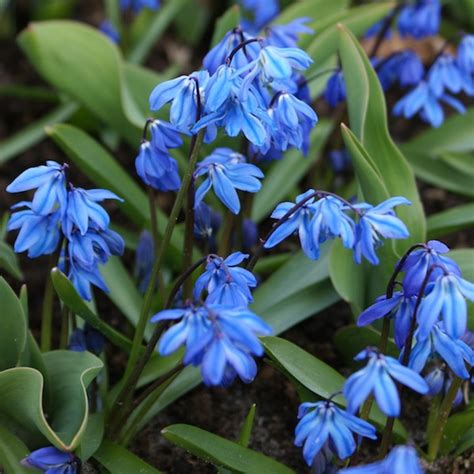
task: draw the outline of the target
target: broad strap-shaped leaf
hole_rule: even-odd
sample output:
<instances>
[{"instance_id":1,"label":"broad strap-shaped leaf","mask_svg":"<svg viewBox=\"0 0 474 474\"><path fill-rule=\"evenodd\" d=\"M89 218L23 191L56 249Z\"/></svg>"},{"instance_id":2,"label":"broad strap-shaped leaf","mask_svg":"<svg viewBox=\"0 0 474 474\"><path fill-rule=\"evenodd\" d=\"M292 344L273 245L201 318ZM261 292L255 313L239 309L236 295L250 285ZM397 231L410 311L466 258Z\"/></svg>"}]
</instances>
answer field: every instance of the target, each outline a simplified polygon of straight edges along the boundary
<instances>
[{"instance_id":1,"label":"broad strap-shaped leaf","mask_svg":"<svg viewBox=\"0 0 474 474\"><path fill-rule=\"evenodd\" d=\"M471 407L461 413L452 414L447 421L441 441L440 452L443 455L447 455L457 448L463 438L474 425L474 409Z\"/></svg>"},{"instance_id":2,"label":"broad strap-shaped leaf","mask_svg":"<svg viewBox=\"0 0 474 474\"><path fill-rule=\"evenodd\" d=\"M276 337L263 337L261 340L265 348L266 354L279 365L282 369L299 383L318 396L328 398L332 395L341 390L346 379L334 369L322 361L313 356L296 345L284 339ZM369 419L381 428L385 425L386 418L376 407L372 407ZM406 439L407 434L401 423L395 422L394 433L401 438ZM347 402L340 394L333 398L336 403L346 406Z\"/></svg>"},{"instance_id":3,"label":"broad strap-shaped leaf","mask_svg":"<svg viewBox=\"0 0 474 474\"><path fill-rule=\"evenodd\" d=\"M4 427L0 425L0 467L4 474L37 474L42 472L36 469L31 469L23 467L20 463L29 453L30 451L20 438L16 436Z\"/></svg>"},{"instance_id":4,"label":"broad strap-shaped leaf","mask_svg":"<svg viewBox=\"0 0 474 474\"><path fill-rule=\"evenodd\" d=\"M182 424L177 424L166 427L162 430L162 434L167 440L183 448L206 462L210 462L217 466L225 467L237 472L252 474L259 474L267 472L274 474L287 474L294 473L294 471L273 459L250 449L194 426Z\"/></svg>"},{"instance_id":5,"label":"broad strap-shaped leaf","mask_svg":"<svg viewBox=\"0 0 474 474\"><path fill-rule=\"evenodd\" d=\"M83 462L86 461L95 454L102 444L104 435L104 412L98 412L89 415L85 431L80 443L75 453L80 457Z\"/></svg>"},{"instance_id":6,"label":"broad strap-shaped leaf","mask_svg":"<svg viewBox=\"0 0 474 474\"><path fill-rule=\"evenodd\" d=\"M13 250L10 245L3 241L0 241L0 269L5 269L8 273L14 277L19 280L23 280L23 275L21 270L19 266L17 256Z\"/></svg>"},{"instance_id":7,"label":"broad strap-shaped leaf","mask_svg":"<svg viewBox=\"0 0 474 474\"><path fill-rule=\"evenodd\" d=\"M19 362L25 348L27 337L27 330L26 319L20 301L8 284L4 278L0 277L0 302L1 307L0 330L0 370L8 369L16 366Z\"/></svg>"},{"instance_id":8,"label":"broad strap-shaped leaf","mask_svg":"<svg viewBox=\"0 0 474 474\"><path fill-rule=\"evenodd\" d=\"M94 313L80 296L72 284L64 274L59 269L55 268L51 272L51 276L54 288L60 299L70 310L100 332L111 342L124 351L129 352L132 344L131 340L126 337L103 321L101 318Z\"/></svg>"},{"instance_id":9,"label":"broad strap-shaped leaf","mask_svg":"<svg viewBox=\"0 0 474 474\"><path fill-rule=\"evenodd\" d=\"M474 226L474 203L470 203L468 204L460 205L432 215L428 217L427 221L428 239L433 239L442 236L465 229L470 228Z\"/></svg>"},{"instance_id":10,"label":"broad strap-shaped leaf","mask_svg":"<svg viewBox=\"0 0 474 474\"><path fill-rule=\"evenodd\" d=\"M86 391L87 387L103 367L102 361L88 352L55 351L43 354L51 382L50 390L52 401L51 406L53 410L46 415L43 408L43 400L44 380L42 374L34 368L17 367L0 372L0 385L2 396L0 400L0 414L6 414L11 424L17 426L21 430L40 432L50 443L63 450L74 450L80 442L86 428L88 415L88 400Z\"/></svg>"}]
</instances>

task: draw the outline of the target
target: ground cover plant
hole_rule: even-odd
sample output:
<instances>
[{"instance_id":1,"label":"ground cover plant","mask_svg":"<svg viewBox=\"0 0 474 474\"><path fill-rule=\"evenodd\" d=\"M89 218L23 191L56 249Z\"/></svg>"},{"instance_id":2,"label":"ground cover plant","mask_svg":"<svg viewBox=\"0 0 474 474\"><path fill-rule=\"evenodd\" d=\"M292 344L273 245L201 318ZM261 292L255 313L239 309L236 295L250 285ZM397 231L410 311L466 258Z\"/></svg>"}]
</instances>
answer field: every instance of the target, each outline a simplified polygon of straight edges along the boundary
<instances>
[{"instance_id":1,"label":"ground cover plant","mask_svg":"<svg viewBox=\"0 0 474 474\"><path fill-rule=\"evenodd\" d=\"M472 249L474 158L474 3L470 0L359 1L327 0L214 2L202 0L116 0L79 2L49 0L42 2L0 2L5 81L0 82L0 100L5 102L0 149L2 216L0 230L0 471L5 473L158 472L384 473L473 472L474 406L470 398L474 352L474 253Z\"/></svg>"}]
</instances>

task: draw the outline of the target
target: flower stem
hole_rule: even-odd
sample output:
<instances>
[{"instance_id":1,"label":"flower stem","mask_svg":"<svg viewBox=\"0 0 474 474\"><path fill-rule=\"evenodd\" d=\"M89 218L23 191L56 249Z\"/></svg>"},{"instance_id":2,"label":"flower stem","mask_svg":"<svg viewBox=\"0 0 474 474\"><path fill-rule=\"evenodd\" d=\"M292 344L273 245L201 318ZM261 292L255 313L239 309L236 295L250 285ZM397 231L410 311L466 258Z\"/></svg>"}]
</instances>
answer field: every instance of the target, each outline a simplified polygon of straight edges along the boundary
<instances>
[{"instance_id":1,"label":"flower stem","mask_svg":"<svg viewBox=\"0 0 474 474\"><path fill-rule=\"evenodd\" d=\"M199 155L199 151L203 141L204 131L200 131L197 136L190 154L190 158L187 171L183 177L182 183L177 195L172 209L170 214L161 245L157 252L157 256L152 269L148 286L145 294L143 303L135 333L132 347L123 379L122 384L122 388L115 402L115 409L122 406L129 401L130 397L134 390L139 377L145 365L153 353L156 344L161 334L162 326L158 325L152 337L148 343L144 354L139 361L141 346L153 299L154 287L168 248L176 222L189 186L191 182L193 172ZM111 410L111 417L113 413L116 410Z\"/></svg>"},{"instance_id":2,"label":"flower stem","mask_svg":"<svg viewBox=\"0 0 474 474\"><path fill-rule=\"evenodd\" d=\"M45 287L43 299L42 311L41 328L41 335L40 346L42 352L48 352L51 348L52 331L53 313L53 306L54 296L52 282L50 273L48 271Z\"/></svg>"},{"instance_id":3,"label":"flower stem","mask_svg":"<svg viewBox=\"0 0 474 474\"><path fill-rule=\"evenodd\" d=\"M150 216L151 232L152 236L153 246L155 254L158 252L158 248L160 244L159 237L158 229L158 225L155 206L155 194L153 189L150 186L148 189L148 195ZM158 281L158 290L161 297L163 304L165 300L165 284L161 272L159 272L157 277Z\"/></svg>"},{"instance_id":4,"label":"flower stem","mask_svg":"<svg viewBox=\"0 0 474 474\"><path fill-rule=\"evenodd\" d=\"M462 378L456 377L453 381L442 403L441 404L437 421L434 427L428 448L428 459L433 462L436 459L439 449L445 426L453 404L457 392L461 386L462 382Z\"/></svg>"},{"instance_id":5,"label":"flower stem","mask_svg":"<svg viewBox=\"0 0 474 474\"><path fill-rule=\"evenodd\" d=\"M194 196L195 198L194 180L191 180L187 194L185 216L185 233L183 253L182 271L184 272L191 266L193 258L194 234L194 222L195 218L194 209ZM193 281L189 278L184 280L183 287L183 299L185 300L191 298Z\"/></svg>"},{"instance_id":6,"label":"flower stem","mask_svg":"<svg viewBox=\"0 0 474 474\"><path fill-rule=\"evenodd\" d=\"M221 233L219 245L218 254L224 258L228 255L232 247L232 234L236 221L236 216L229 211L227 211L224 218L224 226Z\"/></svg>"}]
</instances>

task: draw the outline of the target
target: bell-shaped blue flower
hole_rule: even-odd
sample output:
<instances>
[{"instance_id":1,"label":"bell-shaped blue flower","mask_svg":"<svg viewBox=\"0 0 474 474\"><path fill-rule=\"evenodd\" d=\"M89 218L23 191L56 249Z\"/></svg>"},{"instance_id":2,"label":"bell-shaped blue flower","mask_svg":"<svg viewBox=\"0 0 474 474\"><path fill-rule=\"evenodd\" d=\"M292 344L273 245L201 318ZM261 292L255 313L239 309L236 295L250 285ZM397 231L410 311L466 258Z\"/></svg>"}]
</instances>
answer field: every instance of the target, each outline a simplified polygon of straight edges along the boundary
<instances>
[{"instance_id":1,"label":"bell-shaped blue flower","mask_svg":"<svg viewBox=\"0 0 474 474\"><path fill-rule=\"evenodd\" d=\"M120 9L125 10L132 9L134 13L139 13L142 9L147 8L151 10L157 10L160 6L160 0L120 0Z\"/></svg>"},{"instance_id":2,"label":"bell-shaped blue flower","mask_svg":"<svg viewBox=\"0 0 474 474\"><path fill-rule=\"evenodd\" d=\"M444 395L447 393L453 381L452 377L448 373L445 367L441 367L437 366L432 369L425 377L426 382L428 383L429 389L428 395L435 396L441 393ZM463 395L461 389L458 389L455 398L453 402L453 407L455 407L461 403L463 399Z\"/></svg>"},{"instance_id":3,"label":"bell-shaped blue flower","mask_svg":"<svg viewBox=\"0 0 474 474\"><path fill-rule=\"evenodd\" d=\"M466 332L467 326L467 307L466 298L474 302L474 284L465 280L458 275L447 273L437 278L428 294L423 299L420 305L417 317L419 326L419 331L418 338L422 340L426 339L429 335L434 325L441 316L446 331L449 335L456 339L461 337Z\"/></svg>"},{"instance_id":4,"label":"bell-shaped blue flower","mask_svg":"<svg viewBox=\"0 0 474 474\"><path fill-rule=\"evenodd\" d=\"M398 81L402 87L417 85L423 78L425 73L424 67L418 55L413 50L403 50L405 51L398 52L380 61L376 61L374 67L375 67L380 81L384 90L386 90L393 84Z\"/></svg>"},{"instance_id":5,"label":"bell-shaped blue flower","mask_svg":"<svg viewBox=\"0 0 474 474\"><path fill-rule=\"evenodd\" d=\"M16 193L36 189L31 205L31 208L35 213L45 215L50 214L58 205L64 209L67 201L67 195L65 185L65 165L61 165L54 161L47 161L46 164L28 169L23 172L6 188L7 192Z\"/></svg>"},{"instance_id":6,"label":"bell-shaped blue flower","mask_svg":"<svg viewBox=\"0 0 474 474\"><path fill-rule=\"evenodd\" d=\"M466 362L470 365L474 365L474 354L471 348L461 340L452 338L443 328L442 324L439 323L434 325L428 338L422 339L418 339L418 333L415 334L415 344L411 352L408 366L417 372L421 372L429 359L438 356L443 360L458 377L465 379L470 378L469 373L466 368Z\"/></svg>"},{"instance_id":7,"label":"bell-shaped blue flower","mask_svg":"<svg viewBox=\"0 0 474 474\"><path fill-rule=\"evenodd\" d=\"M437 34L439 30L441 15L441 6L439 0L417 0L415 4L404 6L398 18L398 26L400 33L403 37L412 36L417 39Z\"/></svg>"},{"instance_id":8,"label":"bell-shaped blue flower","mask_svg":"<svg viewBox=\"0 0 474 474\"><path fill-rule=\"evenodd\" d=\"M457 64L461 71L467 74L474 74L474 34L468 34L463 36L463 37L459 44L457 51Z\"/></svg>"},{"instance_id":9,"label":"bell-shaped blue flower","mask_svg":"<svg viewBox=\"0 0 474 474\"><path fill-rule=\"evenodd\" d=\"M31 202L21 202L11 207L17 209L23 207L27 208L14 212L10 217L7 226L7 231L20 230L14 245L14 251L18 253L28 251L28 257L35 258L41 255L50 255L57 249L61 236L59 225L60 219L60 211L57 210L49 214L43 215L38 214L33 210L33 206Z\"/></svg>"},{"instance_id":10,"label":"bell-shaped blue flower","mask_svg":"<svg viewBox=\"0 0 474 474\"><path fill-rule=\"evenodd\" d=\"M236 190L240 190L253 193L258 192L261 187L261 183L259 179L263 178L263 174L259 168L254 165L245 162L244 156L227 148L218 148L210 155L198 164L196 168L195 177L207 176L196 192L195 207L199 206L207 193L212 187L218 197L227 208L234 214L238 214L240 210L240 201Z\"/></svg>"},{"instance_id":11,"label":"bell-shaped blue flower","mask_svg":"<svg viewBox=\"0 0 474 474\"><path fill-rule=\"evenodd\" d=\"M174 352L182 345L186 345L186 352L183 360L184 364L200 365L204 383L211 386L229 384L237 375L245 384L250 382L256 377L257 367L253 357L263 355L263 348L257 336L271 334L271 328L259 317L247 309L243 308L228 307L220 305L207 305L203 306L190 306L180 309L163 310L152 317L152 322L157 322L169 320L181 320L165 332L159 343L158 348L161 355L168 355Z\"/></svg>"},{"instance_id":12,"label":"bell-shaped blue flower","mask_svg":"<svg viewBox=\"0 0 474 474\"><path fill-rule=\"evenodd\" d=\"M375 348L367 348L359 353L354 359L358 361L369 359L366 366L349 377L343 387L343 393L348 402L348 409L351 413L355 413L372 392L381 411L388 416L397 418L400 414L400 400L397 388L393 379L419 393L426 394L429 388L425 380L416 372L400 364L396 359L382 354Z\"/></svg>"},{"instance_id":13,"label":"bell-shaped blue flower","mask_svg":"<svg viewBox=\"0 0 474 474\"><path fill-rule=\"evenodd\" d=\"M316 456L326 444L331 445L340 459L345 459L354 453L357 445L354 436L359 435L371 439L377 439L375 428L369 423L355 416L340 408L330 400L311 403L307 402L300 405L298 413L299 422L295 430L295 446L303 446L303 455L308 466L312 466Z\"/></svg>"},{"instance_id":14,"label":"bell-shaped blue flower","mask_svg":"<svg viewBox=\"0 0 474 474\"><path fill-rule=\"evenodd\" d=\"M216 248L216 236L222 221L222 215L211 208L204 202L202 201L194 210L195 215L194 218L194 235L197 240L204 243L209 252L215 252Z\"/></svg>"},{"instance_id":15,"label":"bell-shaped blue flower","mask_svg":"<svg viewBox=\"0 0 474 474\"><path fill-rule=\"evenodd\" d=\"M27 467L40 469L49 474L78 474L80 469L80 461L71 452L64 452L52 446L41 448L30 453L27 457L22 460L21 464Z\"/></svg>"},{"instance_id":16,"label":"bell-shaped blue flower","mask_svg":"<svg viewBox=\"0 0 474 474\"><path fill-rule=\"evenodd\" d=\"M118 31L114 26L109 20L103 20L99 26L99 30L105 35L114 43L118 44L120 41L120 35Z\"/></svg>"},{"instance_id":17,"label":"bell-shaped blue flower","mask_svg":"<svg viewBox=\"0 0 474 474\"><path fill-rule=\"evenodd\" d=\"M68 349L72 351L79 352L88 351L96 355L100 355L104 348L105 344L105 337L98 331L87 323L86 322L83 329L79 328L73 331L69 339Z\"/></svg>"},{"instance_id":18,"label":"bell-shaped blue flower","mask_svg":"<svg viewBox=\"0 0 474 474\"><path fill-rule=\"evenodd\" d=\"M148 230L143 230L140 235L135 255L135 260L134 275L138 282L138 288L141 293L144 294L148 286L154 260L155 260L155 251L153 239L151 234Z\"/></svg>"},{"instance_id":19,"label":"bell-shaped blue flower","mask_svg":"<svg viewBox=\"0 0 474 474\"><path fill-rule=\"evenodd\" d=\"M403 286L405 294L410 295L417 295L428 271L430 269L430 275L429 282L434 282L439 277L443 275L445 268L448 272L461 276L461 271L455 261L443 254L449 253L449 248L442 242L435 240L430 240L420 248L413 250L406 259L401 269L405 274L403 281Z\"/></svg>"},{"instance_id":20,"label":"bell-shaped blue flower","mask_svg":"<svg viewBox=\"0 0 474 474\"><path fill-rule=\"evenodd\" d=\"M351 169L351 158L346 148L336 150L332 150L329 154L329 159L330 165L332 169L335 173L341 173L347 171Z\"/></svg>"},{"instance_id":21,"label":"bell-shaped blue flower","mask_svg":"<svg viewBox=\"0 0 474 474\"><path fill-rule=\"evenodd\" d=\"M184 75L179 77L162 83L155 87L150 96L150 110L155 111L160 110L166 103L171 103L170 114L170 122L180 129L187 130L191 128L199 118L197 115L198 109L198 89L202 99L204 96L204 92L209 76L208 71L197 71L188 76Z\"/></svg>"},{"instance_id":22,"label":"bell-shaped blue flower","mask_svg":"<svg viewBox=\"0 0 474 474\"><path fill-rule=\"evenodd\" d=\"M281 48L292 48L297 47L298 39L301 34L309 34L313 33L313 29L307 26L306 23L310 22L312 18L305 17L297 18L286 24L277 24L266 27L266 33L265 44L275 46Z\"/></svg>"},{"instance_id":23,"label":"bell-shaped blue flower","mask_svg":"<svg viewBox=\"0 0 474 474\"><path fill-rule=\"evenodd\" d=\"M463 78L455 59L454 56L447 54L442 54L434 63L431 67L428 73L428 83L431 90L432 90L436 97L441 97L446 89L447 90L453 93L458 93L461 91L463 83Z\"/></svg>"},{"instance_id":24,"label":"bell-shaped blue flower","mask_svg":"<svg viewBox=\"0 0 474 474\"><path fill-rule=\"evenodd\" d=\"M338 70L332 74L327 83L324 95L326 101L331 107L335 107L339 103L345 101L346 97L346 91L345 82L342 70Z\"/></svg>"},{"instance_id":25,"label":"bell-shaped blue flower","mask_svg":"<svg viewBox=\"0 0 474 474\"><path fill-rule=\"evenodd\" d=\"M434 92L426 81L421 81L416 88L412 90L398 101L395 105L392 111L395 116L403 116L408 119L418 114L426 122L435 127L439 127L443 122L445 117L443 109L440 103L442 101L456 110L460 113L465 113L465 106L459 101L453 97L447 94L443 94L438 97Z\"/></svg>"},{"instance_id":26,"label":"bell-shaped blue flower","mask_svg":"<svg viewBox=\"0 0 474 474\"><path fill-rule=\"evenodd\" d=\"M424 470L417 456L416 449L413 447L405 445L400 445L393 448L386 458L381 461L369 464L346 468L338 471L341 474L396 474L400 473L413 474L423 474Z\"/></svg>"},{"instance_id":27,"label":"bell-shaped blue flower","mask_svg":"<svg viewBox=\"0 0 474 474\"><path fill-rule=\"evenodd\" d=\"M278 15L279 11L279 0L239 0L239 3L247 10L251 11L253 14L253 22L248 22L253 30L258 31L272 20Z\"/></svg>"},{"instance_id":28,"label":"bell-shaped blue flower","mask_svg":"<svg viewBox=\"0 0 474 474\"><path fill-rule=\"evenodd\" d=\"M381 318L388 317L392 318L394 321L395 332L394 333L395 342L399 348L403 347L408 336L416 302L416 296L406 296L401 290L393 293L393 297L389 298L384 295L378 298L375 303L363 311L359 316L357 322L357 326L366 326Z\"/></svg>"},{"instance_id":29,"label":"bell-shaped blue flower","mask_svg":"<svg viewBox=\"0 0 474 474\"><path fill-rule=\"evenodd\" d=\"M179 174L177 162L165 151L160 150L158 147L154 146L152 142L144 141L140 146L139 153L136 159L135 164L136 171L145 184L155 189L162 191L173 191L179 189L181 182Z\"/></svg>"},{"instance_id":30,"label":"bell-shaped blue flower","mask_svg":"<svg viewBox=\"0 0 474 474\"><path fill-rule=\"evenodd\" d=\"M235 252L224 259L215 255L209 255L205 272L199 277L195 284L194 293L195 299L198 299L205 289L209 293L205 303L215 304L219 304L231 307L244 307L253 301L250 289L255 287L257 283L256 279L251 272L243 268L237 266L249 256L240 252Z\"/></svg>"},{"instance_id":31,"label":"bell-shaped blue flower","mask_svg":"<svg viewBox=\"0 0 474 474\"><path fill-rule=\"evenodd\" d=\"M354 250L354 258L357 263L361 263L363 256L373 265L377 265L379 261L375 251L376 247L381 245L382 241L381 237L395 239L406 239L409 235L408 230L403 222L394 214L393 207L400 205L411 205L410 201L403 197L393 197L374 207L367 204L357 204L353 206L362 211L356 229L356 240Z\"/></svg>"}]
</instances>

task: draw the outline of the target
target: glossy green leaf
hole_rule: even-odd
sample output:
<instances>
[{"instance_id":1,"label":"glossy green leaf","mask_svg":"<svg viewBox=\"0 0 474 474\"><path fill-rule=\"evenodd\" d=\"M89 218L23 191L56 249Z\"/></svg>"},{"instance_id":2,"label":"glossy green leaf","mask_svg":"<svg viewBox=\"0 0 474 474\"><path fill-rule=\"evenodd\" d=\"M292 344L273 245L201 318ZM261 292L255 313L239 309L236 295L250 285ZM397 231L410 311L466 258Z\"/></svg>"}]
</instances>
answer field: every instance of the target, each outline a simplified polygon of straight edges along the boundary
<instances>
[{"instance_id":1,"label":"glossy green leaf","mask_svg":"<svg viewBox=\"0 0 474 474\"><path fill-rule=\"evenodd\" d=\"M300 150L294 149L289 150L281 160L275 162L265 174L262 188L255 196L252 209L252 219L257 222L260 222L270 214L278 203L284 200L305 175L310 167L314 165L319 160L321 151L324 149L326 142L332 130L332 124L326 120L322 120L317 125L311 134L310 141L310 150L306 158Z\"/></svg>"},{"instance_id":2,"label":"glossy green leaf","mask_svg":"<svg viewBox=\"0 0 474 474\"><path fill-rule=\"evenodd\" d=\"M242 426L240 433L239 440L239 444L244 447L248 447L251 437L255 415L256 409L256 404L252 404Z\"/></svg>"},{"instance_id":3,"label":"glossy green leaf","mask_svg":"<svg viewBox=\"0 0 474 474\"><path fill-rule=\"evenodd\" d=\"M20 46L43 78L61 91L66 93L106 123L116 130L132 144L138 143L139 135L138 128L142 126L145 120L132 100L124 82L121 56L117 46L98 30L85 24L71 21L47 21L39 23L32 23L21 34L18 39Z\"/></svg>"},{"instance_id":4,"label":"glossy green leaf","mask_svg":"<svg viewBox=\"0 0 474 474\"><path fill-rule=\"evenodd\" d=\"M0 277L0 294L1 310L2 316L0 320L0 370L8 369L17 365L25 348L27 336L27 332L26 319L20 301L8 284L4 278Z\"/></svg>"},{"instance_id":5,"label":"glossy green leaf","mask_svg":"<svg viewBox=\"0 0 474 474\"><path fill-rule=\"evenodd\" d=\"M45 363L52 382L51 389L51 409L46 416L43 410L43 394L44 382L42 374L34 368L19 367L6 370L0 373L0 386L2 390L2 396L0 400L0 413L8 417L9 424L24 430L40 432L50 443L63 450L74 450L80 442L87 425L88 409L87 387L103 367L102 361L88 352L54 351L44 354Z\"/></svg>"},{"instance_id":6,"label":"glossy green leaf","mask_svg":"<svg viewBox=\"0 0 474 474\"><path fill-rule=\"evenodd\" d=\"M309 390L315 394L323 398L328 398L335 393L341 390L346 379L334 369L322 361L313 356L296 345L284 339L276 337L263 337L261 340L265 348L266 354L270 357L288 373ZM386 418L376 407L372 407L369 419L380 427L384 427ZM394 433L401 438L406 439L407 434L401 423L395 422ZM333 397L334 401L346 407L346 400L340 395Z\"/></svg>"},{"instance_id":7,"label":"glossy green leaf","mask_svg":"<svg viewBox=\"0 0 474 474\"><path fill-rule=\"evenodd\" d=\"M461 413L457 413L449 417L445 427L440 446L440 454L446 455L453 451L460 442L464 435L473 427L474 421L474 410L468 409Z\"/></svg>"},{"instance_id":8,"label":"glossy green leaf","mask_svg":"<svg viewBox=\"0 0 474 474\"><path fill-rule=\"evenodd\" d=\"M5 162L40 142L46 137L45 127L68 120L78 109L78 105L73 102L67 102L58 106L43 117L29 125L15 134L0 142L0 164Z\"/></svg>"},{"instance_id":9,"label":"glossy green leaf","mask_svg":"<svg viewBox=\"0 0 474 474\"><path fill-rule=\"evenodd\" d=\"M329 58L337 52L338 44L338 33L337 24L342 23L356 35L362 35L368 28L381 19L393 8L394 3L388 2L360 6L349 9L320 20L311 25L315 29L317 33L315 37L306 47L306 51L315 62L307 71L306 76L310 77L317 68L317 66Z\"/></svg>"},{"instance_id":10,"label":"glossy green leaf","mask_svg":"<svg viewBox=\"0 0 474 474\"><path fill-rule=\"evenodd\" d=\"M19 280L23 280L23 275L19 266L17 256L11 247L6 242L0 241L0 268L4 269L14 277Z\"/></svg>"},{"instance_id":11,"label":"glossy green leaf","mask_svg":"<svg viewBox=\"0 0 474 474\"><path fill-rule=\"evenodd\" d=\"M89 414L87 425L83 436L76 453L80 457L83 462L87 460L94 455L101 445L103 440L104 432L104 412Z\"/></svg>"},{"instance_id":12,"label":"glossy green leaf","mask_svg":"<svg viewBox=\"0 0 474 474\"><path fill-rule=\"evenodd\" d=\"M54 288L59 298L72 312L81 317L85 321L100 332L112 343L124 351L129 352L131 348L132 341L110 326L94 313L79 295L74 287L67 277L58 269L54 268L51 273L51 276Z\"/></svg>"},{"instance_id":13,"label":"glossy green leaf","mask_svg":"<svg viewBox=\"0 0 474 474\"><path fill-rule=\"evenodd\" d=\"M467 204L454 207L428 217L427 221L428 239L432 239L465 229L474 226L474 203Z\"/></svg>"},{"instance_id":14,"label":"glossy green leaf","mask_svg":"<svg viewBox=\"0 0 474 474\"><path fill-rule=\"evenodd\" d=\"M20 463L30 452L26 445L16 436L5 428L0 425L0 467L4 474L37 474L42 472L36 469L25 468Z\"/></svg>"},{"instance_id":15,"label":"glossy green leaf","mask_svg":"<svg viewBox=\"0 0 474 474\"><path fill-rule=\"evenodd\" d=\"M166 427L162 431L163 436L169 441L185 449L189 452L200 458L217 466L223 466L238 472L252 474L260 474L266 472L274 474L289 474L294 472L294 471L280 463L262 454L247 448L242 447L237 443L227 440L221 437L191 425L179 424Z\"/></svg>"},{"instance_id":16,"label":"glossy green leaf","mask_svg":"<svg viewBox=\"0 0 474 474\"><path fill-rule=\"evenodd\" d=\"M216 22L211 43L211 47L215 46L225 35L226 33L239 25L241 16L240 11L240 6L236 4L228 8L227 10Z\"/></svg>"},{"instance_id":17,"label":"glossy green leaf","mask_svg":"<svg viewBox=\"0 0 474 474\"><path fill-rule=\"evenodd\" d=\"M133 473L146 474L160 474L160 471L151 466L137 456L121 446L115 444L108 440L104 440L98 451L94 454L94 458L111 473L116 474L129 474Z\"/></svg>"},{"instance_id":18,"label":"glossy green leaf","mask_svg":"<svg viewBox=\"0 0 474 474\"><path fill-rule=\"evenodd\" d=\"M129 173L123 169L110 153L91 137L81 130L69 125L61 124L50 128L48 132L51 137L64 151L83 173L99 186L113 191L126 201L120 205L125 214L140 227L149 226L149 211L148 200L145 194L135 181L131 178ZM170 246L170 258L180 258L183 238L182 233L175 229ZM159 231L163 232L168 218L160 210L157 214Z\"/></svg>"}]
</instances>

